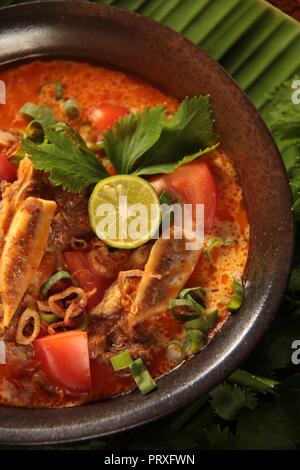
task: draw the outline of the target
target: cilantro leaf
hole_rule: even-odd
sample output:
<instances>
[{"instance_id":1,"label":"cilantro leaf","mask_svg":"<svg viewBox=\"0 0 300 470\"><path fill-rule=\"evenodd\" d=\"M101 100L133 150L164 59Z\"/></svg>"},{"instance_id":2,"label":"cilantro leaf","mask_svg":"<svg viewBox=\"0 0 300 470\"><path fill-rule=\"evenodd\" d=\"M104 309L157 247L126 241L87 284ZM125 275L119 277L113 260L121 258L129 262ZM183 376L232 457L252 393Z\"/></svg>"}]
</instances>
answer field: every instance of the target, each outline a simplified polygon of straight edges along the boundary
<instances>
[{"instance_id":1,"label":"cilantro leaf","mask_svg":"<svg viewBox=\"0 0 300 470\"><path fill-rule=\"evenodd\" d=\"M182 102L174 116L167 118L165 108L161 106L146 108L144 112L127 115L117 121L114 128L104 132L104 151L118 173L141 175L163 173L170 173L180 166L215 148L216 140L213 130L213 121L211 117L208 95L191 98L187 98Z\"/></svg>"},{"instance_id":2,"label":"cilantro leaf","mask_svg":"<svg viewBox=\"0 0 300 470\"><path fill-rule=\"evenodd\" d=\"M242 409L246 407L252 409L256 407L257 402L256 398L254 394L245 390L243 390L236 385L230 385L226 383L223 383L210 392L211 400L211 405L215 411L217 415L224 419L228 420L232 420L236 419Z\"/></svg>"},{"instance_id":3,"label":"cilantro leaf","mask_svg":"<svg viewBox=\"0 0 300 470\"><path fill-rule=\"evenodd\" d=\"M237 434L240 438L241 442L241 449L246 450L287 450L295 448L295 436L290 424L288 417L284 412L278 402L270 403L265 401L261 401L255 410L244 410L238 421L237 428Z\"/></svg>"},{"instance_id":4,"label":"cilantro leaf","mask_svg":"<svg viewBox=\"0 0 300 470\"><path fill-rule=\"evenodd\" d=\"M79 192L90 185L95 184L101 179L107 177L108 173L93 153L89 151L84 142L76 132L66 124L58 123L45 128L45 141L41 144L36 144L30 141L23 139L21 145L22 151L27 153L32 161L34 168L45 171L49 173L49 178L53 185L62 185L64 189L74 192Z\"/></svg>"},{"instance_id":5,"label":"cilantro leaf","mask_svg":"<svg viewBox=\"0 0 300 470\"><path fill-rule=\"evenodd\" d=\"M228 426L222 429L220 425L214 423L205 428L204 430L208 437L209 443L209 450L236 450L240 445L239 438L230 432Z\"/></svg>"},{"instance_id":6,"label":"cilantro leaf","mask_svg":"<svg viewBox=\"0 0 300 470\"><path fill-rule=\"evenodd\" d=\"M133 114L129 114L118 120L113 128L104 133L104 148L106 154L116 170L120 174L126 174L131 173L135 164L159 139L161 133L164 120L165 108L161 106L156 106L152 108L147 108L142 112L138 112Z\"/></svg>"}]
</instances>

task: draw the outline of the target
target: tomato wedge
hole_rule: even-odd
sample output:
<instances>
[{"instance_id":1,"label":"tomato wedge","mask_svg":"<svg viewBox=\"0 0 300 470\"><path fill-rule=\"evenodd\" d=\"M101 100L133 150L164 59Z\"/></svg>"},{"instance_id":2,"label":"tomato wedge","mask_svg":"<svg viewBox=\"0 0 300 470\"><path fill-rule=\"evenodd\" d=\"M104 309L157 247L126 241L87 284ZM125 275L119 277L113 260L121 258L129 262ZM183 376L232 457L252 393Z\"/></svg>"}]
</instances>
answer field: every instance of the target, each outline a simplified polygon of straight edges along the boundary
<instances>
[{"instance_id":1,"label":"tomato wedge","mask_svg":"<svg viewBox=\"0 0 300 470\"><path fill-rule=\"evenodd\" d=\"M74 330L75 331L64 332L46 336L36 340L33 342L34 350L39 361L41 362L42 368L49 379L54 383L62 387L77 393L89 392L91 388L91 378L89 356L87 333L82 331Z\"/></svg>"},{"instance_id":2,"label":"tomato wedge","mask_svg":"<svg viewBox=\"0 0 300 470\"><path fill-rule=\"evenodd\" d=\"M98 131L102 132L112 127L117 119L124 116L130 112L128 108L121 106L114 105L106 103L102 103L101 105L90 110L88 114L91 121L94 126Z\"/></svg>"},{"instance_id":3,"label":"tomato wedge","mask_svg":"<svg viewBox=\"0 0 300 470\"><path fill-rule=\"evenodd\" d=\"M102 299L106 289L111 284L111 280L110 280L92 272L89 265L86 255L83 252L73 251L63 253L65 261L68 266L69 270L72 275L79 283L79 284L86 293L96 288L96 293L89 298L88 305L88 309L90 310L98 304Z\"/></svg>"},{"instance_id":4,"label":"tomato wedge","mask_svg":"<svg viewBox=\"0 0 300 470\"><path fill-rule=\"evenodd\" d=\"M195 204L204 204L204 223L206 232L210 230L214 224L217 201L217 192L214 178L207 164L200 160L195 160L179 168L173 173L166 175L159 175L149 179L150 182L159 194L163 189L178 197L176 198L182 199L185 203L193 205L193 217L195 214Z\"/></svg>"},{"instance_id":5,"label":"tomato wedge","mask_svg":"<svg viewBox=\"0 0 300 470\"><path fill-rule=\"evenodd\" d=\"M4 181L12 182L17 179L17 170L15 167L7 158L0 154L0 180L6 180Z\"/></svg>"}]
</instances>

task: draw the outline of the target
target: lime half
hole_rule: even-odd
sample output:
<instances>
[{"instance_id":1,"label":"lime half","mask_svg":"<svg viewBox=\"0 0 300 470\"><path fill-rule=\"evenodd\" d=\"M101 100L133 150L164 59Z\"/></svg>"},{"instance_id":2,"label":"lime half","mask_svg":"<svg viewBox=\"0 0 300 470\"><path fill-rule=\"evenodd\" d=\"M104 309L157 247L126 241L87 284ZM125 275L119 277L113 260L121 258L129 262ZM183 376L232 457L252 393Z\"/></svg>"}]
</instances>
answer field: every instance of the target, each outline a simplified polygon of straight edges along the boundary
<instances>
[{"instance_id":1,"label":"lime half","mask_svg":"<svg viewBox=\"0 0 300 470\"><path fill-rule=\"evenodd\" d=\"M129 249L137 247L143 244L156 235L161 221L161 213L158 196L152 186L145 180L137 176L129 175L116 175L102 180L96 185L91 195L89 202L89 217L91 226L96 235L110 246L125 249Z\"/></svg>"}]
</instances>

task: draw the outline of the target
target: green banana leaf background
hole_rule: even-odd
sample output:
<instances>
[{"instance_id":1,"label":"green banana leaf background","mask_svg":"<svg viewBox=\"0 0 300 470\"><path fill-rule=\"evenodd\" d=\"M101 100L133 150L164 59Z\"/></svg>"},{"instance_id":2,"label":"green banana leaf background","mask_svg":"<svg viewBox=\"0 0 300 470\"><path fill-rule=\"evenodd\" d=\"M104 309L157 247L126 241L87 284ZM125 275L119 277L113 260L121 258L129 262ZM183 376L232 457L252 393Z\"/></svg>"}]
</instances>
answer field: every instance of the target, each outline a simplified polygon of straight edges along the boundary
<instances>
[{"instance_id":1,"label":"green banana leaf background","mask_svg":"<svg viewBox=\"0 0 300 470\"><path fill-rule=\"evenodd\" d=\"M261 343L242 366L222 384L175 414L142 429L104 440L97 440L61 447L53 446L49 448L93 450L98 449L267 449L300 449L300 369L291 362L293 340L300 339L300 234L299 230L300 210L300 105L292 104L293 81L300 78L300 24L262 0L104 0L93 3L101 3L132 10L161 22L176 30L198 45L218 61L232 76L256 106L273 134L284 160L290 179L297 234L294 264L287 292L274 322ZM0 6L21 2L0 0Z\"/></svg>"}]
</instances>

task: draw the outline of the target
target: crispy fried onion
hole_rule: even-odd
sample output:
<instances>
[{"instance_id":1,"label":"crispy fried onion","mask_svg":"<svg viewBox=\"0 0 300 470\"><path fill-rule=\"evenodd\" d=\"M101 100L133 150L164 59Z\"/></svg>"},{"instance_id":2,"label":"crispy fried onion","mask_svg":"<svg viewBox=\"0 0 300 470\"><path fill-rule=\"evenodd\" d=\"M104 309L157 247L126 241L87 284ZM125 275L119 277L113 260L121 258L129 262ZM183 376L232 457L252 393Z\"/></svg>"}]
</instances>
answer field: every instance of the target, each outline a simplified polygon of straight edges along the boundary
<instances>
[{"instance_id":1,"label":"crispy fried onion","mask_svg":"<svg viewBox=\"0 0 300 470\"><path fill-rule=\"evenodd\" d=\"M89 298L96 293L96 288L87 293L81 287L72 286L59 293L50 296L47 301L38 301L38 308L42 311L51 313L62 319L61 321L51 324L48 328L48 333L53 335L58 327L74 327L73 320L83 314L87 305Z\"/></svg>"},{"instance_id":2,"label":"crispy fried onion","mask_svg":"<svg viewBox=\"0 0 300 470\"><path fill-rule=\"evenodd\" d=\"M122 268L129 258L129 254L127 251L109 252L108 247L100 240L92 241L90 245L92 250L87 253L87 257L90 265L94 272L106 277L110 278L114 278Z\"/></svg>"},{"instance_id":3,"label":"crispy fried onion","mask_svg":"<svg viewBox=\"0 0 300 470\"><path fill-rule=\"evenodd\" d=\"M73 235L70 242L70 244L73 250L77 251L82 250L86 250L88 246L88 244L86 241L86 240L74 237Z\"/></svg>"},{"instance_id":4,"label":"crispy fried onion","mask_svg":"<svg viewBox=\"0 0 300 470\"><path fill-rule=\"evenodd\" d=\"M127 299L130 303L131 305L131 309L132 313L136 313L138 311L137 310L134 299L128 292L128 283L125 282L129 279L128 278L149 276L147 277L158 279L158 280L162 279L162 275L160 274L145 272L141 270L137 269L133 269L133 270L124 271L120 271L118 277L118 286L122 294L123 298Z\"/></svg>"},{"instance_id":5,"label":"crispy fried onion","mask_svg":"<svg viewBox=\"0 0 300 470\"><path fill-rule=\"evenodd\" d=\"M16 342L21 345L28 345L32 343L36 339L39 334L41 324L40 317L37 311L30 308L27 308L21 315L19 319L16 334Z\"/></svg>"}]
</instances>

